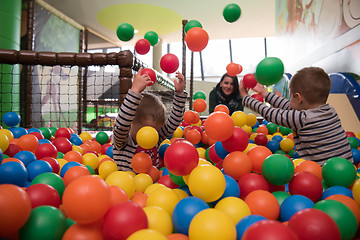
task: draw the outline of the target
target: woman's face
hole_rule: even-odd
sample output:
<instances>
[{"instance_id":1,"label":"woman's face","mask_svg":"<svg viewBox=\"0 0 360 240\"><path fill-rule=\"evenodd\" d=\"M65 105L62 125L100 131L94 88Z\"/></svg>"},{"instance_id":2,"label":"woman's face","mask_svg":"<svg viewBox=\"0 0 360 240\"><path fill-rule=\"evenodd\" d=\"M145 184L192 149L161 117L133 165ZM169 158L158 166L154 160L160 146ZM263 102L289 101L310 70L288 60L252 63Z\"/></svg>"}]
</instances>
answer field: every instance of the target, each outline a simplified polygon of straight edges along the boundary
<instances>
[{"instance_id":1,"label":"woman's face","mask_svg":"<svg viewBox=\"0 0 360 240\"><path fill-rule=\"evenodd\" d=\"M220 84L221 87L224 94L228 96L228 95L232 94L234 89L233 88L233 79L230 77L225 77L221 83Z\"/></svg>"}]
</instances>

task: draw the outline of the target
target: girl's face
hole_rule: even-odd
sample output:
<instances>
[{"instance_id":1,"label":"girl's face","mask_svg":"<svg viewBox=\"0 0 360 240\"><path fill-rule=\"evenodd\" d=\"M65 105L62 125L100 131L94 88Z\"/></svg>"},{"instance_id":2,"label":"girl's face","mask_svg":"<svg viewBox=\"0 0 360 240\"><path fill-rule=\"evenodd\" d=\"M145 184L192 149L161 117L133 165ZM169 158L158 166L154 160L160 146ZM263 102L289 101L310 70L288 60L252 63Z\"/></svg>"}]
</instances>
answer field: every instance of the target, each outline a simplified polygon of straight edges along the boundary
<instances>
[{"instance_id":1,"label":"girl's face","mask_svg":"<svg viewBox=\"0 0 360 240\"><path fill-rule=\"evenodd\" d=\"M233 79L230 77L225 77L221 83L220 84L221 87L224 94L228 96L228 95L232 94L234 89L233 88Z\"/></svg>"}]
</instances>

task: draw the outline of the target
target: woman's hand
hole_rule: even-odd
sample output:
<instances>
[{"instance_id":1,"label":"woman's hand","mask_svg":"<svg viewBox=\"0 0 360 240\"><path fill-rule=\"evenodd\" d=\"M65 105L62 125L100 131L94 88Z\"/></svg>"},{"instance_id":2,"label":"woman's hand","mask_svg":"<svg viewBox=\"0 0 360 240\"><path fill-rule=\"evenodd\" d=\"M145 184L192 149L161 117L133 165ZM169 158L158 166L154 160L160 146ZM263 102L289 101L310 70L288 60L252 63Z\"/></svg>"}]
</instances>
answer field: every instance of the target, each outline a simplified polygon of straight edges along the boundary
<instances>
[{"instance_id":1,"label":"woman's hand","mask_svg":"<svg viewBox=\"0 0 360 240\"><path fill-rule=\"evenodd\" d=\"M185 82L183 74L181 74L178 70L176 73L176 78L179 80L174 80L175 90L177 92L183 92L185 87Z\"/></svg>"},{"instance_id":2,"label":"woman's hand","mask_svg":"<svg viewBox=\"0 0 360 240\"><path fill-rule=\"evenodd\" d=\"M146 87L153 82L151 80L149 76L150 75L145 74L141 75L143 68L141 67L135 75L132 85L131 90L137 93L139 93L143 92Z\"/></svg>"},{"instance_id":3,"label":"woman's hand","mask_svg":"<svg viewBox=\"0 0 360 240\"><path fill-rule=\"evenodd\" d=\"M242 98L243 98L248 95L247 92L247 91L243 84L243 80L241 80L239 84L239 91Z\"/></svg>"}]
</instances>

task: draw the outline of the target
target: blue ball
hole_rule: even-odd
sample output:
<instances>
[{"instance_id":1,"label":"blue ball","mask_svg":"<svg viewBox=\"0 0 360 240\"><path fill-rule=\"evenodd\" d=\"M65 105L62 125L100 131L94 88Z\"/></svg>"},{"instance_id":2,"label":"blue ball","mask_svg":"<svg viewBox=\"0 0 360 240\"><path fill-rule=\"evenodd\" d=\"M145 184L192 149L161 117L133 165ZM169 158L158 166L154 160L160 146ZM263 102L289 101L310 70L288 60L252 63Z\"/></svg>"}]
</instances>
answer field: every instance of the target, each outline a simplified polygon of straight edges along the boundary
<instances>
[{"instance_id":1,"label":"blue ball","mask_svg":"<svg viewBox=\"0 0 360 240\"><path fill-rule=\"evenodd\" d=\"M236 180L230 176L224 174L226 184L224 193L223 194L219 199L214 202L215 206L221 199L228 197L235 197L239 198L240 196L240 189L238 184Z\"/></svg>"},{"instance_id":2,"label":"blue ball","mask_svg":"<svg viewBox=\"0 0 360 240\"><path fill-rule=\"evenodd\" d=\"M37 160L32 162L27 166L28 174L28 179L30 183L34 178L43 173L50 172L51 172L52 174L53 170L51 166L48 162L41 160Z\"/></svg>"},{"instance_id":3,"label":"blue ball","mask_svg":"<svg viewBox=\"0 0 360 240\"><path fill-rule=\"evenodd\" d=\"M28 172L24 165L18 162L6 162L0 165L0 184L12 184L16 185L20 187L24 187L26 185L28 178Z\"/></svg>"},{"instance_id":4,"label":"blue ball","mask_svg":"<svg viewBox=\"0 0 360 240\"><path fill-rule=\"evenodd\" d=\"M83 142L81 138L76 134L71 134L71 135L70 139L69 139L71 143L78 146L82 144L83 144Z\"/></svg>"},{"instance_id":5,"label":"blue ball","mask_svg":"<svg viewBox=\"0 0 360 240\"><path fill-rule=\"evenodd\" d=\"M19 138L24 135L28 134L28 132L25 128L19 127L14 127L7 129L12 132L14 136L14 138Z\"/></svg>"},{"instance_id":6,"label":"blue ball","mask_svg":"<svg viewBox=\"0 0 360 240\"><path fill-rule=\"evenodd\" d=\"M160 157L163 158L164 158L164 156L166 149L171 145L167 143L163 143L159 148L158 150L159 154Z\"/></svg>"},{"instance_id":7,"label":"blue ball","mask_svg":"<svg viewBox=\"0 0 360 240\"><path fill-rule=\"evenodd\" d=\"M113 158L113 146L109 146L111 147L108 147L106 151L106 155L110 157L111 158Z\"/></svg>"},{"instance_id":8,"label":"blue ball","mask_svg":"<svg viewBox=\"0 0 360 240\"><path fill-rule=\"evenodd\" d=\"M255 142L251 139L249 139L249 144L254 144Z\"/></svg>"},{"instance_id":9,"label":"blue ball","mask_svg":"<svg viewBox=\"0 0 360 240\"><path fill-rule=\"evenodd\" d=\"M354 162L354 164L356 164L360 163L360 150L358 149L351 148L353 149L351 149L352 153Z\"/></svg>"},{"instance_id":10,"label":"blue ball","mask_svg":"<svg viewBox=\"0 0 360 240\"><path fill-rule=\"evenodd\" d=\"M280 142L276 140L270 140L267 144L266 148L267 147L272 153L274 153L278 150L280 150Z\"/></svg>"},{"instance_id":11,"label":"blue ball","mask_svg":"<svg viewBox=\"0 0 360 240\"><path fill-rule=\"evenodd\" d=\"M60 176L63 177L64 177L65 174L67 170L71 168L72 167L76 166L80 166L82 165L78 162L74 161L70 161L70 162L65 163L61 169L60 172Z\"/></svg>"},{"instance_id":12,"label":"blue ball","mask_svg":"<svg viewBox=\"0 0 360 240\"><path fill-rule=\"evenodd\" d=\"M39 145L46 143L48 143L52 144L51 141L50 141L47 139L39 139Z\"/></svg>"},{"instance_id":13,"label":"blue ball","mask_svg":"<svg viewBox=\"0 0 360 240\"><path fill-rule=\"evenodd\" d=\"M260 221L265 220L266 220L266 218L262 216L253 214L251 215L249 215L242 218L236 225L237 236L236 240L241 240L242 237L246 230L253 224Z\"/></svg>"},{"instance_id":14,"label":"blue ball","mask_svg":"<svg viewBox=\"0 0 360 240\"><path fill-rule=\"evenodd\" d=\"M254 128L258 128L260 124L259 125L259 121L257 121L255 125L251 127L254 129Z\"/></svg>"},{"instance_id":15,"label":"blue ball","mask_svg":"<svg viewBox=\"0 0 360 240\"><path fill-rule=\"evenodd\" d=\"M0 165L2 163L3 157L3 153L0 147Z\"/></svg>"},{"instance_id":16,"label":"blue ball","mask_svg":"<svg viewBox=\"0 0 360 240\"><path fill-rule=\"evenodd\" d=\"M167 168L165 167L163 167L162 170L162 176L169 175L169 172Z\"/></svg>"},{"instance_id":17,"label":"blue ball","mask_svg":"<svg viewBox=\"0 0 360 240\"><path fill-rule=\"evenodd\" d=\"M270 122L264 119L261 124L264 125L266 125Z\"/></svg>"},{"instance_id":18,"label":"blue ball","mask_svg":"<svg viewBox=\"0 0 360 240\"><path fill-rule=\"evenodd\" d=\"M275 140L279 142L281 142L282 139L283 141L283 137L279 135L274 135L276 136L273 136L271 140Z\"/></svg>"},{"instance_id":19,"label":"blue ball","mask_svg":"<svg viewBox=\"0 0 360 240\"><path fill-rule=\"evenodd\" d=\"M190 196L192 196L192 193L190 191L188 186L186 185L182 186L180 186L177 188L184 191Z\"/></svg>"},{"instance_id":20,"label":"blue ball","mask_svg":"<svg viewBox=\"0 0 360 240\"><path fill-rule=\"evenodd\" d=\"M18 159L24 163L25 167L28 167L28 165L36 160L37 160L37 159L34 153L30 152L31 151L24 150L19 152L14 155L14 158Z\"/></svg>"},{"instance_id":21,"label":"blue ball","mask_svg":"<svg viewBox=\"0 0 360 240\"><path fill-rule=\"evenodd\" d=\"M229 152L225 150L222 144L222 142L218 141L215 144L215 153L222 159L224 159L229 153Z\"/></svg>"},{"instance_id":22,"label":"blue ball","mask_svg":"<svg viewBox=\"0 0 360 240\"><path fill-rule=\"evenodd\" d=\"M289 221L289 220L293 215L299 211L304 209L311 208L314 206L314 202L310 199L309 198L302 195L291 195L284 200L280 207L280 217L282 221Z\"/></svg>"},{"instance_id":23,"label":"blue ball","mask_svg":"<svg viewBox=\"0 0 360 240\"><path fill-rule=\"evenodd\" d=\"M190 224L195 215L201 211L209 208L208 204L203 200L199 198L191 196L192 197L188 197L184 198L177 203L173 211L172 218L173 223L175 231L178 233L182 233L183 234L188 235L188 232Z\"/></svg>"},{"instance_id":24,"label":"blue ball","mask_svg":"<svg viewBox=\"0 0 360 240\"><path fill-rule=\"evenodd\" d=\"M340 194L343 195L347 196L351 198L353 198L353 192L349 189L343 186L334 186L327 188L323 193L321 200L323 200L332 195Z\"/></svg>"},{"instance_id":25,"label":"blue ball","mask_svg":"<svg viewBox=\"0 0 360 240\"><path fill-rule=\"evenodd\" d=\"M26 131L28 131L28 133L37 132L42 134L42 132L37 128L30 128Z\"/></svg>"},{"instance_id":26,"label":"blue ball","mask_svg":"<svg viewBox=\"0 0 360 240\"><path fill-rule=\"evenodd\" d=\"M8 112L3 115L2 120L7 126L12 127L13 127L19 124L21 119L19 114L18 114L14 112Z\"/></svg>"}]
</instances>

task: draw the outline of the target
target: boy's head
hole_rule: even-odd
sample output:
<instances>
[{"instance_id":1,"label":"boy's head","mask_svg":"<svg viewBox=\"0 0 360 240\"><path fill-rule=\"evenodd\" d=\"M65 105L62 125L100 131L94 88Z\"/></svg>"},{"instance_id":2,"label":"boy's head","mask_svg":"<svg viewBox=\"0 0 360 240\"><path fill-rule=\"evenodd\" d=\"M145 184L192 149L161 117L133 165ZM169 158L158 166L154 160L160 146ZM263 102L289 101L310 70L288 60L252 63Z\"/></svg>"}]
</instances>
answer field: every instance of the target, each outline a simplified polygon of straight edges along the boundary
<instances>
[{"instance_id":1,"label":"boy's head","mask_svg":"<svg viewBox=\"0 0 360 240\"><path fill-rule=\"evenodd\" d=\"M322 105L325 104L329 95L331 87L331 80L329 76L322 68L316 67L307 67L300 70L291 78L289 86L290 94L290 102L291 108L299 110L308 109L309 107Z\"/></svg>"},{"instance_id":2,"label":"boy's head","mask_svg":"<svg viewBox=\"0 0 360 240\"><path fill-rule=\"evenodd\" d=\"M150 126L155 128L158 132L165 122L165 112L166 110L164 105L157 96L149 93L142 93L143 97L136 111L135 117L133 121L131 126L130 133L131 137L135 140L136 139L136 135L139 129L145 126Z\"/></svg>"}]
</instances>

